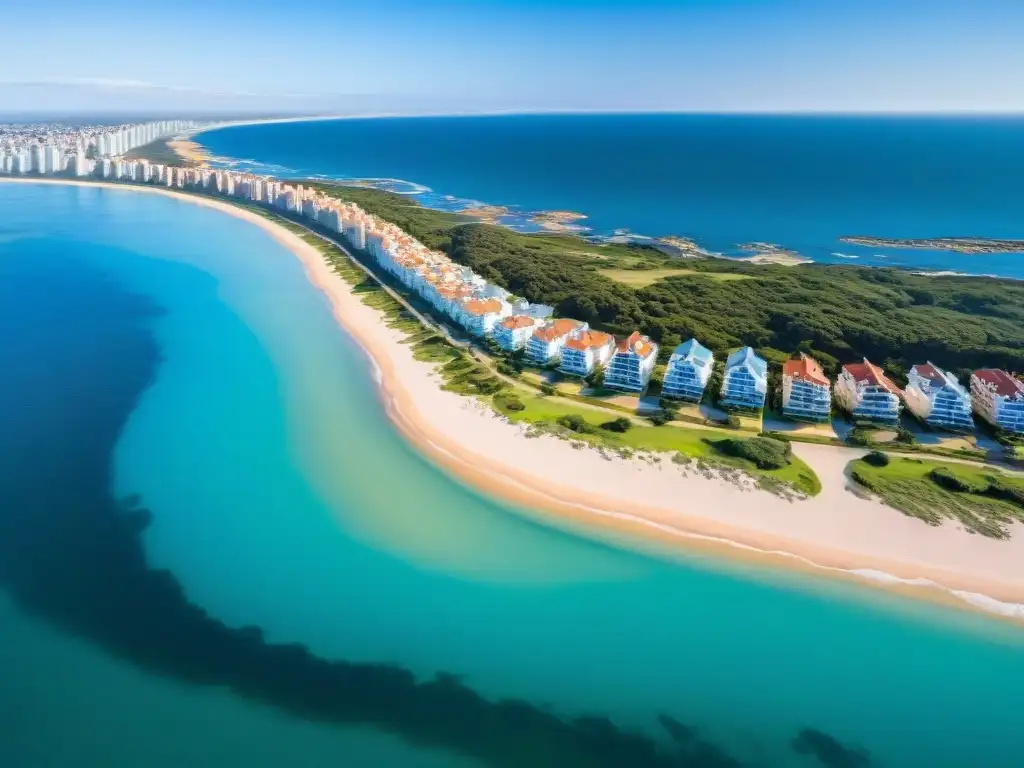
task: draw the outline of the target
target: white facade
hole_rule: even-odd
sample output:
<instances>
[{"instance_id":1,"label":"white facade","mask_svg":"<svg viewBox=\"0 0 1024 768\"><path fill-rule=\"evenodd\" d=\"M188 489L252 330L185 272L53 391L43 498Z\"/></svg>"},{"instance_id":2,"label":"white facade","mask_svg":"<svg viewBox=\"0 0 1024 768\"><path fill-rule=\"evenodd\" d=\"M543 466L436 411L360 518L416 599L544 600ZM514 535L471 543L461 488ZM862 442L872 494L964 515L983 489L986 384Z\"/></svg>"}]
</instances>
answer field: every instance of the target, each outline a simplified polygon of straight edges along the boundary
<instances>
[{"instance_id":1,"label":"white facade","mask_svg":"<svg viewBox=\"0 0 1024 768\"><path fill-rule=\"evenodd\" d=\"M970 383L972 399L975 412L992 425L1013 433L1024 434L1024 384L1004 371L993 369L980 369L972 374Z\"/></svg>"},{"instance_id":2,"label":"white facade","mask_svg":"<svg viewBox=\"0 0 1024 768\"><path fill-rule=\"evenodd\" d=\"M786 361L783 367L782 381L783 385L783 401L782 410L784 415L797 420L824 421L831 417L831 384L816 361L802 353L799 358Z\"/></svg>"},{"instance_id":3,"label":"white facade","mask_svg":"<svg viewBox=\"0 0 1024 768\"><path fill-rule=\"evenodd\" d=\"M713 371L714 357L713 353L693 338L677 346L668 363L662 387L662 396L696 402L701 400L708 381Z\"/></svg>"},{"instance_id":4,"label":"white facade","mask_svg":"<svg viewBox=\"0 0 1024 768\"><path fill-rule=\"evenodd\" d=\"M646 389L657 359L658 345L651 342L649 338L636 331L623 341L618 344L606 367L603 384L607 388L633 392L642 392Z\"/></svg>"},{"instance_id":5,"label":"white facade","mask_svg":"<svg viewBox=\"0 0 1024 768\"><path fill-rule=\"evenodd\" d=\"M753 352L753 348L745 347L729 355L726 363L719 404L727 408L741 408L757 410L763 408L767 392L767 363Z\"/></svg>"},{"instance_id":6,"label":"white facade","mask_svg":"<svg viewBox=\"0 0 1024 768\"><path fill-rule=\"evenodd\" d=\"M929 362L923 365L915 365L908 374L908 384L904 391L904 401L908 409L928 424L949 429L969 429L973 428L971 395L954 376Z\"/></svg>"},{"instance_id":7,"label":"white facade","mask_svg":"<svg viewBox=\"0 0 1024 768\"><path fill-rule=\"evenodd\" d=\"M491 336L494 342L502 349L509 352L517 351L524 348L536 328L542 321L536 318L522 315L512 315L503 319L494 326Z\"/></svg>"},{"instance_id":8,"label":"white facade","mask_svg":"<svg viewBox=\"0 0 1024 768\"><path fill-rule=\"evenodd\" d=\"M559 370L570 375L581 376L587 376L597 367L604 364L609 360L615 349L614 338L608 334L587 330L570 339L563 344L560 357Z\"/></svg>"},{"instance_id":9,"label":"white facade","mask_svg":"<svg viewBox=\"0 0 1024 768\"><path fill-rule=\"evenodd\" d=\"M588 324L571 319L563 318L550 322L541 328L535 329L527 343L526 350L526 358L539 365L547 365L560 359L563 347L566 341L588 330Z\"/></svg>"},{"instance_id":10,"label":"white facade","mask_svg":"<svg viewBox=\"0 0 1024 768\"><path fill-rule=\"evenodd\" d=\"M835 392L837 401L856 418L891 424L898 422L902 405L898 389L884 374L881 370L865 359L862 363L845 365L837 380Z\"/></svg>"}]
</instances>

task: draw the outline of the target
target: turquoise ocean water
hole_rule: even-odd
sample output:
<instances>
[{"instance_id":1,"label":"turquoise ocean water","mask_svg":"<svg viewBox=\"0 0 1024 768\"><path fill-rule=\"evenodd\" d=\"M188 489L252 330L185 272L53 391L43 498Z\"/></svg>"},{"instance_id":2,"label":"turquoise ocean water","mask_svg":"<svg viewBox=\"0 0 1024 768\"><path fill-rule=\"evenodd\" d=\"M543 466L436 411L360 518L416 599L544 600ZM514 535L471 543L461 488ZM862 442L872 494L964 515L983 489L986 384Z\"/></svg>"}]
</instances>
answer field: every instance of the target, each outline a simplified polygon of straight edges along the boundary
<instances>
[{"instance_id":1,"label":"turquoise ocean water","mask_svg":"<svg viewBox=\"0 0 1024 768\"><path fill-rule=\"evenodd\" d=\"M297 260L257 227L184 202L122 190L0 184L0 437L0 593L0 733L0 766L350 765L455 766L479 764L480 754L445 728L461 711L439 708L381 731L366 708L342 726L317 722L317 695L301 703L280 693L256 695L259 662L221 676L239 653L202 655L181 614L129 601L133 585L111 577L112 604L136 607L103 612L103 591L82 593L105 562L140 564L104 538L105 517L76 509L101 491L140 497L152 520L138 538L150 569L167 569L193 604L229 627L258 626L267 644L302 643L315 658L396 664L423 680L444 670L490 701L513 697L562 716L595 715L664 740L656 718L667 713L743 766L865 766L847 753L819 759L791 748L795 734L809 727L871 754L871 765L929 768L1024 765L1018 722L1024 699L1024 635L997 620L917 603L863 588L691 557L636 553L628 542L605 542L557 530L469 491L431 466L399 440L380 409L367 360L335 324L325 299L309 285ZM174 649L176 663L160 664L152 636ZM408 740L423 729L441 735L428 747ZM96 614L83 613L84 593L94 600ZM96 539L88 561L80 543ZM18 516L37 503L41 515Z\"/></svg>"},{"instance_id":2,"label":"turquoise ocean water","mask_svg":"<svg viewBox=\"0 0 1024 768\"><path fill-rule=\"evenodd\" d=\"M410 194L428 206L452 210L471 200L512 207L507 222L518 225L531 210L566 210L584 213L591 234L607 235L621 228L643 236L684 235L716 253L739 255L738 245L756 242L777 244L820 262L985 274L1024 279L1024 253L975 255L952 252L855 246L839 241L839 237L928 238L965 235L1024 240L1024 119L1017 117L772 116L651 114L627 115L549 115L360 119L238 126L201 133L197 140L234 166L282 176L377 179L383 187Z\"/></svg>"}]
</instances>

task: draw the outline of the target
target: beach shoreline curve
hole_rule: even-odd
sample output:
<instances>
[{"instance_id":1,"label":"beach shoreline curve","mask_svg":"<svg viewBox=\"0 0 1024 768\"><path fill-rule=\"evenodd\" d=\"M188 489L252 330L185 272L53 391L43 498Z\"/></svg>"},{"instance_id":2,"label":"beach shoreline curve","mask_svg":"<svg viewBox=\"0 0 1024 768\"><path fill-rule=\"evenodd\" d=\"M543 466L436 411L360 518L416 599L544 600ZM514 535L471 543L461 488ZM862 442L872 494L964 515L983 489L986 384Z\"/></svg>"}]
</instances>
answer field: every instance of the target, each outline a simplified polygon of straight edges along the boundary
<instances>
[{"instance_id":1,"label":"beach shoreline curve","mask_svg":"<svg viewBox=\"0 0 1024 768\"><path fill-rule=\"evenodd\" d=\"M723 556L732 563L759 565L841 579L1013 619L1024 620L1024 525L1010 541L994 541L972 536L948 524L935 528L845 490L844 465L863 451L827 446L803 445L793 447L819 473L826 487L820 497L793 503L762 492L742 491L724 481L683 474L679 467L650 464L640 459L606 461L592 451L575 450L566 442L547 435L528 440L521 431L472 399L441 390L439 378L428 363L419 362L380 312L364 304L315 247L276 222L228 202L165 189L82 180L17 178L1 182L88 186L161 195L217 210L256 225L300 260L309 281L327 296L338 326L357 342L372 366L381 402L390 422L408 443L459 482L501 501L536 521L562 524L597 536L628 537L632 542L669 550ZM650 488L650 493L624 494L618 487Z\"/></svg>"}]
</instances>

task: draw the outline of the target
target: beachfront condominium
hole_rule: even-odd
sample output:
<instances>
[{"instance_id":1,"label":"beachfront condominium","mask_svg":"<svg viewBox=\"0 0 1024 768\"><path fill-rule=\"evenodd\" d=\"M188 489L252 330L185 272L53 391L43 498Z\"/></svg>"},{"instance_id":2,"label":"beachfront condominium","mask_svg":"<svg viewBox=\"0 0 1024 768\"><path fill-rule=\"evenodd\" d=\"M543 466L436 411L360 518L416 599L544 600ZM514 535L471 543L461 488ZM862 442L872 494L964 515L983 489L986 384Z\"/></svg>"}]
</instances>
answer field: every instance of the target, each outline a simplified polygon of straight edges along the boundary
<instances>
[{"instance_id":1,"label":"beachfront condominium","mask_svg":"<svg viewBox=\"0 0 1024 768\"><path fill-rule=\"evenodd\" d=\"M928 361L927 363L913 366L908 375L908 384L903 393L904 402L909 410L929 425L949 429L971 429L975 426L971 415L972 409L971 395L952 374L939 368Z\"/></svg>"},{"instance_id":2,"label":"beachfront condominium","mask_svg":"<svg viewBox=\"0 0 1024 768\"><path fill-rule=\"evenodd\" d=\"M975 371L971 377L970 388L975 412L989 423L1009 432L1024 434L1024 383L1003 370L993 369L981 369Z\"/></svg>"},{"instance_id":3,"label":"beachfront condominium","mask_svg":"<svg viewBox=\"0 0 1024 768\"><path fill-rule=\"evenodd\" d=\"M589 324L568 318L561 318L550 322L542 327L534 329L527 343L526 350L526 357L531 361L539 365L547 365L560 359L563 346L567 340L587 330Z\"/></svg>"},{"instance_id":4,"label":"beachfront condominium","mask_svg":"<svg viewBox=\"0 0 1024 768\"><path fill-rule=\"evenodd\" d=\"M611 389L634 392L642 392L646 389L657 358L658 346L638 331L634 331L631 335L617 344L604 375L604 386Z\"/></svg>"},{"instance_id":5,"label":"beachfront condominium","mask_svg":"<svg viewBox=\"0 0 1024 768\"><path fill-rule=\"evenodd\" d=\"M782 410L784 415L797 420L820 421L829 420L831 413L831 385L817 361L802 352L799 357L784 362L782 374L783 394Z\"/></svg>"},{"instance_id":6,"label":"beachfront condominium","mask_svg":"<svg viewBox=\"0 0 1024 768\"><path fill-rule=\"evenodd\" d=\"M744 347L732 353L727 359L719 403L722 407L758 410L763 408L767 392L767 363L749 347Z\"/></svg>"},{"instance_id":7,"label":"beachfront condominium","mask_svg":"<svg viewBox=\"0 0 1024 768\"><path fill-rule=\"evenodd\" d=\"M612 336L602 332L591 330L586 330L566 340L562 347L560 359L559 370L569 375L582 376L588 376L598 365L604 365L611 356L615 349L615 342Z\"/></svg>"},{"instance_id":8,"label":"beachfront condominium","mask_svg":"<svg viewBox=\"0 0 1024 768\"><path fill-rule=\"evenodd\" d=\"M699 402L713 370L714 358L713 353L693 338L676 347L668 363L662 386L662 395L671 398Z\"/></svg>"},{"instance_id":9,"label":"beachfront condominium","mask_svg":"<svg viewBox=\"0 0 1024 768\"><path fill-rule=\"evenodd\" d=\"M880 369L865 358L862 363L845 364L836 382L836 398L840 405L856 418L888 424L898 423L901 407L900 391L896 386Z\"/></svg>"},{"instance_id":10,"label":"beachfront condominium","mask_svg":"<svg viewBox=\"0 0 1024 768\"><path fill-rule=\"evenodd\" d=\"M537 326L544 322L540 319L526 315L515 314L502 319L494 326L491 336L498 347L508 352L514 352L524 348Z\"/></svg>"},{"instance_id":11,"label":"beachfront condominium","mask_svg":"<svg viewBox=\"0 0 1024 768\"><path fill-rule=\"evenodd\" d=\"M481 337L489 335L500 320L509 314L510 306L495 297L483 299L475 298L465 301L458 310L458 320L470 334Z\"/></svg>"}]
</instances>

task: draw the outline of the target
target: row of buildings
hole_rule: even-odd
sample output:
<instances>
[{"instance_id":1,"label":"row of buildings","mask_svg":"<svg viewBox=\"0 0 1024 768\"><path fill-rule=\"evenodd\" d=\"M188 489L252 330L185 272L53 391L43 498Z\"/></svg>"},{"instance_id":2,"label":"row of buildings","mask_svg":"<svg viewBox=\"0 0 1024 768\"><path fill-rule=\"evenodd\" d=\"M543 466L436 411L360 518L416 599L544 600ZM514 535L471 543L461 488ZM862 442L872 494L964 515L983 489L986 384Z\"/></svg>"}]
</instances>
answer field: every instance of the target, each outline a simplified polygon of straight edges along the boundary
<instances>
[{"instance_id":1,"label":"row of buildings","mask_svg":"<svg viewBox=\"0 0 1024 768\"><path fill-rule=\"evenodd\" d=\"M16 175L41 174L68 174L81 177L91 175L100 159L118 157L136 148L199 126L195 121L177 120L165 120L145 123L110 126L85 126L77 129L46 127L6 133L0 141L0 173Z\"/></svg>"},{"instance_id":2,"label":"row of buildings","mask_svg":"<svg viewBox=\"0 0 1024 768\"><path fill-rule=\"evenodd\" d=\"M66 173L215 193L252 201L308 219L344 237L353 247L370 255L377 264L446 318L476 337L490 339L503 350L522 353L533 365L554 367L568 375L584 377L602 368L604 387L639 394L646 390L658 357L658 345L637 330L620 340L571 318L553 318L553 308L519 299L439 251L431 250L393 224L367 212L354 203L345 203L311 188L235 171L170 166L106 155L84 162L80 156L64 167ZM844 366L834 386L814 359L803 353L782 365L782 410L785 415L799 420L824 421L830 418L833 398L856 418L894 424L905 406L924 421L942 428L967 429L973 427L972 412L1007 431L1024 433L1024 384L1004 371L985 369L973 372L968 391L952 375L929 362L912 368L907 387L901 390L869 360ZM725 408L762 410L768 391L768 365L748 346L731 353L725 362L719 402ZM702 400L714 368L714 354L693 338L676 347L667 364L662 385L663 397L695 402ZM123 136L98 140L103 150L119 147ZM126 135L129 142L152 136L152 131Z\"/></svg>"}]
</instances>

